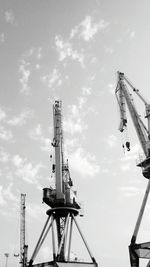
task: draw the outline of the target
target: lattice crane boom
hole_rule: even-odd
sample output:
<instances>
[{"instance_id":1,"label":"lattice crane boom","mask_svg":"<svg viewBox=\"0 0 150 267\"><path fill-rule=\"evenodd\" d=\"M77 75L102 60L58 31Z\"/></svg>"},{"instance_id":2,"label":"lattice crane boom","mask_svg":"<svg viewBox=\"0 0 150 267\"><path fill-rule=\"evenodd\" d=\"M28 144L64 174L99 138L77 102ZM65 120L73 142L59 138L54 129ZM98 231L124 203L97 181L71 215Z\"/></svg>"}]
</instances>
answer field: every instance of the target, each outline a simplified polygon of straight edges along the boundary
<instances>
[{"instance_id":1,"label":"lattice crane boom","mask_svg":"<svg viewBox=\"0 0 150 267\"><path fill-rule=\"evenodd\" d=\"M144 177L149 178L148 182L142 203L138 217L136 223L129 248L130 259L131 267L139 267L140 262L139 259L142 258L146 259L150 259L150 242L142 243L138 244L136 243L137 237L143 216L147 201L150 190L150 105L137 89L133 86L125 76L124 73L118 72L118 83L115 91L120 111L120 124L119 129L121 133L126 129L127 125L126 104L128 108L139 140L142 148L145 155L145 159L140 162L137 166L141 167L143 172ZM135 106L132 95L128 89L127 84L131 88L134 93L141 99L145 106L146 114L145 118L147 119L147 127L143 122ZM150 266L150 260L147 266Z\"/></svg>"},{"instance_id":2,"label":"lattice crane boom","mask_svg":"<svg viewBox=\"0 0 150 267\"><path fill-rule=\"evenodd\" d=\"M127 104L133 123L139 140L142 148L145 155L145 160L139 163L138 166L142 167L143 173L143 175L147 178L149 178L150 174L150 105L140 93L138 89L135 89L125 76L124 73L118 72L118 82L115 93L116 93L117 100L119 105L120 113L120 124L119 128L120 132L122 132L126 129L127 125L126 104ZM146 127L145 125L141 118L141 117L138 113L137 109L135 106L132 95L128 89L126 83L129 85L133 92L135 92L139 97L145 105L146 114L145 118L147 118L148 125Z\"/></svg>"}]
</instances>

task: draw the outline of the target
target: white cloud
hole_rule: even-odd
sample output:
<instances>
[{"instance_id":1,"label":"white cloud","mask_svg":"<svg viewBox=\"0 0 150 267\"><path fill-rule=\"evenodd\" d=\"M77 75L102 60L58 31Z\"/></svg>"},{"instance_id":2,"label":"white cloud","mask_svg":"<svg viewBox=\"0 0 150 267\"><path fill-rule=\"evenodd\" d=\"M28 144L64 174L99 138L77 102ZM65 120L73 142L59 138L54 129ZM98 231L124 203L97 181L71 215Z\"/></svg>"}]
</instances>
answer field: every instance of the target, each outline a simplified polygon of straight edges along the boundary
<instances>
[{"instance_id":1,"label":"white cloud","mask_svg":"<svg viewBox=\"0 0 150 267\"><path fill-rule=\"evenodd\" d=\"M79 103L80 106L74 105L70 105L69 108L69 117L68 115L65 119L64 117L63 125L64 131L65 131L71 134L72 135L74 135L76 133L82 133L83 131L83 130L87 129L87 124L85 124L82 118L82 115L80 111L81 105L80 100Z\"/></svg>"},{"instance_id":2,"label":"white cloud","mask_svg":"<svg viewBox=\"0 0 150 267\"><path fill-rule=\"evenodd\" d=\"M62 80L60 79L61 75L58 69L54 68L52 72L52 73L49 74L44 76L41 78L43 82L46 82L49 88L51 88L55 85L56 86L60 86L62 84Z\"/></svg>"},{"instance_id":3,"label":"white cloud","mask_svg":"<svg viewBox=\"0 0 150 267\"><path fill-rule=\"evenodd\" d=\"M131 39L134 39L135 37L135 31L131 31L129 35L130 40Z\"/></svg>"},{"instance_id":4,"label":"white cloud","mask_svg":"<svg viewBox=\"0 0 150 267\"><path fill-rule=\"evenodd\" d=\"M42 48L40 46L37 50L36 56L38 60L39 58L39 61L42 57Z\"/></svg>"},{"instance_id":5,"label":"white cloud","mask_svg":"<svg viewBox=\"0 0 150 267\"><path fill-rule=\"evenodd\" d=\"M128 151L125 155L121 160L121 161L126 162L132 160L136 160L138 157L138 155L141 155L141 149L139 144L134 145L133 147L131 147L130 151Z\"/></svg>"},{"instance_id":6,"label":"white cloud","mask_svg":"<svg viewBox=\"0 0 150 267\"><path fill-rule=\"evenodd\" d=\"M34 55L37 60L40 60L42 57L42 48L40 47L31 47L30 49L24 52L23 56L24 60L25 60L33 56Z\"/></svg>"},{"instance_id":7,"label":"white cloud","mask_svg":"<svg viewBox=\"0 0 150 267\"><path fill-rule=\"evenodd\" d=\"M81 94L78 98L78 100L77 104L68 105L68 114L66 117L65 116L63 121L64 131L65 131L72 135L77 134L82 134L84 130L86 130L88 127L87 123L85 122L85 118L89 112L94 112L96 115L96 113L95 109L91 106L87 104L88 98L91 94L91 88L89 87L84 87L82 88L81 89Z\"/></svg>"},{"instance_id":8,"label":"white cloud","mask_svg":"<svg viewBox=\"0 0 150 267\"><path fill-rule=\"evenodd\" d=\"M5 140L3 141L7 141L12 140L13 136L11 131L5 128L3 128L5 127L1 125L0 128L0 139Z\"/></svg>"},{"instance_id":9,"label":"white cloud","mask_svg":"<svg viewBox=\"0 0 150 267\"><path fill-rule=\"evenodd\" d=\"M108 145L108 146L112 148L112 147L116 146L117 140L116 136L112 135L108 136L108 137L106 141Z\"/></svg>"},{"instance_id":10,"label":"white cloud","mask_svg":"<svg viewBox=\"0 0 150 267\"><path fill-rule=\"evenodd\" d=\"M41 145L41 150L48 152L49 152L49 150L51 142L49 138L43 136L42 128L40 124L38 124L36 128L32 130L29 134L30 138L32 138L34 140L38 141Z\"/></svg>"},{"instance_id":11,"label":"white cloud","mask_svg":"<svg viewBox=\"0 0 150 267\"><path fill-rule=\"evenodd\" d=\"M21 115L15 116L11 119L10 120L9 119L7 123L13 126L21 126L25 124L28 118L29 119L31 118L33 114L31 110L28 109L24 110L24 111L19 114Z\"/></svg>"},{"instance_id":12,"label":"white cloud","mask_svg":"<svg viewBox=\"0 0 150 267\"><path fill-rule=\"evenodd\" d=\"M66 59L67 58L71 58L71 59L76 61L80 63L80 64L83 68L85 67L84 62L84 56L83 51L79 53L78 51L73 49L71 43L66 41L67 42L63 41L63 40L61 36L56 36L55 39L56 48L59 55L59 61L62 61Z\"/></svg>"},{"instance_id":13,"label":"white cloud","mask_svg":"<svg viewBox=\"0 0 150 267\"><path fill-rule=\"evenodd\" d=\"M0 121L3 121L7 116L5 111L0 107Z\"/></svg>"},{"instance_id":14,"label":"white cloud","mask_svg":"<svg viewBox=\"0 0 150 267\"><path fill-rule=\"evenodd\" d=\"M115 84L111 83L108 84L109 92L114 95L115 93Z\"/></svg>"},{"instance_id":15,"label":"white cloud","mask_svg":"<svg viewBox=\"0 0 150 267\"><path fill-rule=\"evenodd\" d=\"M12 181L5 189L4 186L0 185L0 204L3 208L4 207L9 203L9 207L11 205L16 206L17 202L18 204L18 199L15 195L12 190L13 185Z\"/></svg>"},{"instance_id":16,"label":"white cloud","mask_svg":"<svg viewBox=\"0 0 150 267\"><path fill-rule=\"evenodd\" d=\"M104 49L107 54L113 54L114 53L114 49L110 46L106 46L105 44Z\"/></svg>"},{"instance_id":17,"label":"white cloud","mask_svg":"<svg viewBox=\"0 0 150 267\"><path fill-rule=\"evenodd\" d=\"M73 28L70 35L70 38L74 38L76 35L80 37L85 41L89 41L93 39L94 37L98 32L99 31L101 31L107 28L109 24L108 22L107 22L103 19L100 20L96 23L94 23L92 17L90 16L86 16L84 20L78 25Z\"/></svg>"},{"instance_id":18,"label":"white cloud","mask_svg":"<svg viewBox=\"0 0 150 267\"><path fill-rule=\"evenodd\" d=\"M133 197L139 195L140 191L139 188L131 186L125 186L120 188L119 189L121 194L125 197Z\"/></svg>"},{"instance_id":19,"label":"white cloud","mask_svg":"<svg viewBox=\"0 0 150 267\"><path fill-rule=\"evenodd\" d=\"M18 155L14 155L16 156L13 156L12 161L13 165L16 167L15 174L15 175L24 180L28 183L34 184L38 185L38 180L40 177L39 173L40 169L44 166L40 163L34 165L30 162L28 162L26 158L22 158Z\"/></svg>"},{"instance_id":20,"label":"white cloud","mask_svg":"<svg viewBox=\"0 0 150 267\"><path fill-rule=\"evenodd\" d=\"M85 177L93 177L97 174L98 174L100 170L100 166L96 163L95 158L94 156L86 152L80 147L74 151L74 152L69 155L69 163L72 169L73 169L80 174Z\"/></svg>"},{"instance_id":21,"label":"white cloud","mask_svg":"<svg viewBox=\"0 0 150 267\"><path fill-rule=\"evenodd\" d=\"M40 205L39 205L32 203L28 203L28 205L26 209L27 213L27 217L28 219L32 219L33 220L38 219L40 218L43 211L43 207Z\"/></svg>"},{"instance_id":22,"label":"white cloud","mask_svg":"<svg viewBox=\"0 0 150 267\"><path fill-rule=\"evenodd\" d=\"M1 207L6 206L7 203L6 202L4 198L4 190L2 185L0 185L0 206L3 206Z\"/></svg>"},{"instance_id":23,"label":"white cloud","mask_svg":"<svg viewBox=\"0 0 150 267\"><path fill-rule=\"evenodd\" d=\"M125 172L125 171L129 171L131 166L130 163L125 163L127 164L122 164L120 167L121 170Z\"/></svg>"},{"instance_id":24,"label":"white cloud","mask_svg":"<svg viewBox=\"0 0 150 267\"><path fill-rule=\"evenodd\" d=\"M82 90L82 94L87 96L91 95L91 91L93 89L89 87L83 87Z\"/></svg>"},{"instance_id":25,"label":"white cloud","mask_svg":"<svg viewBox=\"0 0 150 267\"><path fill-rule=\"evenodd\" d=\"M5 10L4 17L5 17L5 21L10 24L14 24L15 18L14 14L12 10L7 10L6 12Z\"/></svg>"},{"instance_id":26,"label":"white cloud","mask_svg":"<svg viewBox=\"0 0 150 267\"><path fill-rule=\"evenodd\" d=\"M28 84L30 75L31 75L31 71L28 68L29 63L28 63L24 60L22 60L20 65L19 68L19 73L21 74L21 78L19 80L22 86L21 91L23 93L29 94L30 88Z\"/></svg>"},{"instance_id":27,"label":"white cloud","mask_svg":"<svg viewBox=\"0 0 150 267\"><path fill-rule=\"evenodd\" d=\"M0 162L5 163L7 163L9 159L10 155L5 151L1 148L0 149Z\"/></svg>"},{"instance_id":28,"label":"white cloud","mask_svg":"<svg viewBox=\"0 0 150 267\"><path fill-rule=\"evenodd\" d=\"M4 33L1 33L0 36L0 44L4 43L5 41L5 37Z\"/></svg>"}]
</instances>

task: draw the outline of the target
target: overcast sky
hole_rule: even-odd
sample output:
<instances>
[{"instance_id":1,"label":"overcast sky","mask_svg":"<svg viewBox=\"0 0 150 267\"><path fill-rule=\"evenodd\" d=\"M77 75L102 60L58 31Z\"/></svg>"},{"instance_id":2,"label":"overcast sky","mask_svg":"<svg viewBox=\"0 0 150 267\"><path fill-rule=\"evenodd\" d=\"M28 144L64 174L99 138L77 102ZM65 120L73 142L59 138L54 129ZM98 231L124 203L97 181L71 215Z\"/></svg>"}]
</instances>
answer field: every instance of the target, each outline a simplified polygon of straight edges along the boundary
<instances>
[{"instance_id":1,"label":"overcast sky","mask_svg":"<svg viewBox=\"0 0 150 267\"><path fill-rule=\"evenodd\" d=\"M4 253L9 252L8 266L14 267L19 266L19 259L14 257L13 253L19 253L19 231L20 194L25 192L27 211L27 239L29 247L29 259L46 220L47 205L42 204L42 188L54 183L51 177L51 164L49 156L52 152L51 142L53 137L52 105L56 99L62 100L65 150L69 163L71 175L74 182L74 187L78 192L78 196L84 206L84 218L78 218L79 223L94 256L101 267L125 267L130 266L129 261L128 249L146 185L148 181L142 177L141 170L136 167L136 160L138 156L139 146L134 127L130 124L128 135L131 145L131 151L124 154L122 146L125 137L121 137L118 130L119 122L119 114L114 92L117 82L117 70L122 71L145 96L150 99L149 92L150 46L150 2L146 0L141 1L103 0L7 0L0 0L0 164L0 265L4 267L5 261ZM148 204L139 235L138 242L150 241L150 205ZM43 245L38 260L45 261L50 259L51 244L49 236L49 242ZM140 106L140 110L144 115L144 106ZM72 255L76 255L76 251L72 251ZM84 253L79 256L84 258Z\"/></svg>"}]
</instances>

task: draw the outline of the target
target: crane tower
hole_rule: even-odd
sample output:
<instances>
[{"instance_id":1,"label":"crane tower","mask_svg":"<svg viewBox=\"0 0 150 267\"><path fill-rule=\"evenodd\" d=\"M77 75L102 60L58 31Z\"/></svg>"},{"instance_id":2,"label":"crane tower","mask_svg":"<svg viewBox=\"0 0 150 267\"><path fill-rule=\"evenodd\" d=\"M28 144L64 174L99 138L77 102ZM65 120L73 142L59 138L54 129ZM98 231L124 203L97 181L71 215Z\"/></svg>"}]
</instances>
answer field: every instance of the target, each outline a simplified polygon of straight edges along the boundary
<instances>
[{"instance_id":1,"label":"crane tower","mask_svg":"<svg viewBox=\"0 0 150 267\"><path fill-rule=\"evenodd\" d=\"M26 208L25 203L25 199L26 195L25 194L21 194L21 199L20 216L20 261L21 267L26 267L27 263L27 252L28 246L26 245L25 234L25 210Z\"/></svg>"},{"instance_id":2,"label":"crane tower","mask_svg":"<svg viewBox=\"0 0 150 267\"><path fill-rule=\"evenodd\" d=\"M54 136L53 140L52 145L54 149L54 163L52 166L52 171L54 175L55 179L55 186L46 188L43 189L43 201L50 207L47 211L47 219L33 253L29 262L29 267L34 266L34 267L53 266L63 267L67 266L71 267L80 266L78 267L87 266L98 266L83 235L76 219L76 217L80 215L81 206L77 199L76 191L73 190L73 182L71 178L68 163L64 158L63 136L62 121L62 105L61 101L55 101L53 108L53 114ZM73 235L73 228L74 224L82 239L91 259L90 262L82 262L77 259L71 260L71 250ZM51 230L53 255L49 262L40 263L34 264L35 259L50 230Z\"/></svg>"},{"instance_id":3,"label":"crane tower","mask_svg":"<svg viewBox=\"0 0 150 267\"><path fill-rule=\"evenodd\" d=\"M148 267L150 266L150 242L140 243L137 244L137 237L143 216L147 201L150 190L150 104L141 94L139 90L134 87L124 74L125 73L118 72L118 81L115 93L116 93L117 100L119 105L120 113L120 124L119 129L122 133L127 127L127 123L128 121L126 113L126 103L130 114L137 134L139 140L144 154L144 158L142 157L137 165L137 166L142 168L142 172L144 177L148 179L148 182L144 196L140 210L136 223L129 247L129 250L131 267L139 267L140 259L145 259L149 260L147 266ZM146 113L145 117L147 120L147 126L143 121L140 116L134 103L132 94L131 92L135 93L145 105L145 113ZM127 140L126 145L128 150L130 150L130 144Z\"/></svg>"}]
</instances>

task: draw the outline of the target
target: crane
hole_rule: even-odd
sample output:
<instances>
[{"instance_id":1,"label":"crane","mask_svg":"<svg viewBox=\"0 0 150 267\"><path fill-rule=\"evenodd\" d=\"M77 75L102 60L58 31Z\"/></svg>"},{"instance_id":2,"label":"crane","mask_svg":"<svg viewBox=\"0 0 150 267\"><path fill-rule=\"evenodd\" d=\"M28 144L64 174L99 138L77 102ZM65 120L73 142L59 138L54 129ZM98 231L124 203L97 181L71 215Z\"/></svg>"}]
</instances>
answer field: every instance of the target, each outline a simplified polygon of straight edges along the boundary
<instances>
[{"instance_id":1,"label":"crane","mask_svg":"<svg viewBox=\"0 0 150 267\"><path fill-rule=\"evenodd\" d=\"M144 177L148 179L148 182L144 196L140 210L136 223L129 247L129 250L131 267L139 267L139 259L142 258L146 259L150 259L150 242L143 243L137 244L136 242L138 233L144 212L148 197L150 189L150 104L142 95L139 90L135 88L122 72L118 72L118 81L117 86L115 92L119 106L120 112L120 120L119 131L122 132L127 128L127 121L128 123L126 112L126 103L132 119L136 132L144 154L144 159L140 160L137 166L142 168L142 172ZM147 120L147 126L146 126L138 113L137 109L134 103L132 94L131 92L135 93L145 105L145 109L146 113L145 117ZM130 150L130 144L127 140L126 144L127 150ZM150 266L150 260L147 265L147 267ZM132 91L129 91L129 86Z\"/></svg>"},{"instance_id":2,"label":"crane","mask_svg":"<svg viewBox=\"0 0 150 267\"><path fill-rule=\"evenodd\" d=\"M69 169L68 160L65 160L64 155L63 135L62 118L62 103L60 100L56 100L53 106L53 116L54 136L52 144L54 151L54 164L52 164L52 173L54 174L55 182L55 187L50 186L43 189L43 202L47 204L50 209L46 213L48 217L45 224L43 228L40 236L29 262L29 267L34 266L38 267L45 266L61 266L65 267L65 265L73 266L77 265L80 267L83 265L92 266L96 267L97 265L96 261L91 252L83 234L76 219L76 216L80 215L81 206L77 199L77 193L72 189L73 185L73 182L71 178ZM71 250L73 230L73 225L75 225L77 229L91 259L91 262L82 262L77 259L71 260ZM50 230L51 228L52 244L52 259L48 262L36 264L33 264L36 257Z\"/></svg>"},{"instance_id":3,"label":"crane","mask_svg":"<svg viewBox=\"0 0 150 267\"><path fill-rule=\"evenodd\" d=\"M20 261L21 267L26 267L27 263L27 254L28 246L26 245L25 234L25 211L26 207L25 202L26 194L21 193L21 197L20 210Z\"/></svg>"}]
</instances>

